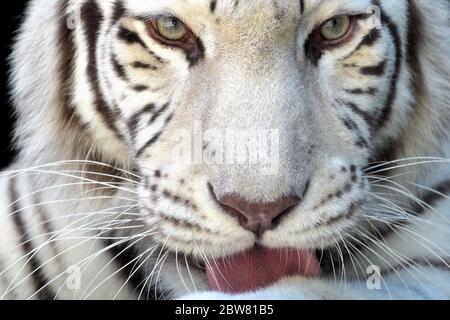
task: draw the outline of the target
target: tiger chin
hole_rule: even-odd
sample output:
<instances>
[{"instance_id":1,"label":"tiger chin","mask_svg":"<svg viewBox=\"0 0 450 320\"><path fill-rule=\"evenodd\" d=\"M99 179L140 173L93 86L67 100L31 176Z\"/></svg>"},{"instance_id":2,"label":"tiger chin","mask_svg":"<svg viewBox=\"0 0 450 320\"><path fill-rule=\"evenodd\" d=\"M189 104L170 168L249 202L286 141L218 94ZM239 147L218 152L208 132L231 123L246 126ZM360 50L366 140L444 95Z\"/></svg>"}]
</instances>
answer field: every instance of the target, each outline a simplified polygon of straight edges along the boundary
<instances>
[{"instance_id":1,"label":"tiger chin","mask_svg":"<svg viewBox=\"0 0 450 320\"><path fill-rule=\"evenodd\" d=\"M449 162L450 92L450 6L446 0L332 0L326 1L304 0L243 1L231 0L110 0L30 0L11 58L11 90L17 118L15 141L19 154L15 163L1 174L0 253L0 298L7 299L450 299L450 166Z\"/></svg>"}]
</instances>

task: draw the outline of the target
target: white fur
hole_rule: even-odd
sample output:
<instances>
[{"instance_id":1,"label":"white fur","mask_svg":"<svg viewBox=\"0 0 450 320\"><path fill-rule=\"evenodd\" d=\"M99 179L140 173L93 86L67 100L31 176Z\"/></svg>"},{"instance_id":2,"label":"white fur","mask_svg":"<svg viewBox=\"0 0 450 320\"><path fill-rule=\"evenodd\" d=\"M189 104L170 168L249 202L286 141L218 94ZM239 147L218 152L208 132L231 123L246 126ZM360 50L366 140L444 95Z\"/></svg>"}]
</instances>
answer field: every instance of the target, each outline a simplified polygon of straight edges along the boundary
<instances>
[{"instance_id":1,"label":"white fur","mask_svg":"<svg viewBox=\"0 0 450 320\"><path fill-rule=\"evenodd\" d=\"M241 1L236 10L232 0L219 0L213 15L206 0L172 1L123 0L126 13L113 27L111 22L115 1L96 1L105 18L97 32L96 64L100 91L107 104L121 112L115 123L123 139L111 131L95 108L93 86L86 72L89 61L89 47L83 22L76 19L74 72L68 87L76 114L85 128L66 126L61 119L59 28L61 19L74 17L88 0L69 0L65 17L61 17L54 0L32 0L18 37L11 61L13 67L12 86L18 120L15 138L21 154L11 170L2 174L0 203L5 208L0 214L0 298L35 298L30 265L21 260L20 238L11 218L10 181L16 176L20 203L36 255L44 264L42 268L58 298L130 299L143 297L148 292L135 292L120 275L122 269L97 238L105 236L120 236L135 244L142 256L134 266L142 269L150 282L173 298L208 299L450 299L450 273L444 262L450 257L449 199L445 194L423 215L415 217L402 211L438 184L450 179L448 160L435 159L433 164L410 165L378 173L394 181L370 181L363 172L370 160L370 150L356 147L356 135L347 129L341 120L349 118L359 127L360 136L374 148L384 147L392 137L400 142L395 153L399 166L417 161L403 159L429 156L449 158L450 80L449 8L445 1L414 1L422 17L423 30L418 59L423 71L423 92L418 96L412 91L413 73L407 62L407 0L381 1L384 12L397 26L403 56L391 119L374 135L362 117L341 106L342 100L353 99L366 114L375 115L386 101L395 64L394 36L386 25L382 27L380 40L352 55L357 46L373 27L367 20L358 21L354 36L346 45L325 52L315 67L305 51L305 42L316 27L335 15L363 13L372 2L365 0L305 1L305 12L301 17L298 0ZM385 219L410 222L381 241L373 242L355 254L335 276L321 279L288 278L260 292L231 295L209 292L205 273L189 264L189 259L208 260L238 253L258 244L273 248L322 249L367 232L371 222L377 226ZM204 146L193 139L199 131L215 130L220 133L228 129L279 130L278 163L273 174L261 174L261 167L244 164L210 164L196 161ZM251 202L272 202L289 193L302 194L309 179L312 183L300 206L258 241L253 234L240 227L236 219L225 213L210 194L207 185L211 182L218 197L234 192ZM192 67L182 50L161 45L148 34L145 23L135 17L153 17L162 14L178 16L202 41L206 55ZM384 276L380 290L368 290L366 269L373 265L385 270L397 265L399 269ZM119 177L120 186L90 180L87 171L111 172L108 163L128 174ZM130 120L150 102L156 110L167 104L166 110L149 126L155 110L138 118L134 137L128 129ZM386 59L385 74L378 77L368 76L343 65L374 66ZM153 54L138 44L130 44L116 39L121 26L136 33ZM36 208L44 209L58 234L48 241ZM323 201L352 181L351 165L356 167L357 183L338 199ZM172 153L182 147L191 147L193 162L181 163ZM81 267L80 289L68 288L71 267ZM322 222L344 216L356 202L359 207L355 215L331 226L321 226ZM126 80L119 78L109 58L113 53L124 67ZM376 87L377 94L354 96L347 90ZM442 268L424 265L408 265L407 259L444 264ZM156 70L139 70L130 66L136 61L155 66ZM152 147L136 155L159 131L161 136ZM162 189L189 203L161 196ZM146 182L157 184L159 193L152 194ZM133 85L148 85L149 90L135 91ZM251 141L248 150L259 150L261 146ZM98 188L117 190L113 195L101 192ZM99 159L107 165L93 166L92 159ZM118 227L114 223L125 217L130 218ZM37 194L42 204L37 206L32 196Z\"/></svg>"}]
</instances>

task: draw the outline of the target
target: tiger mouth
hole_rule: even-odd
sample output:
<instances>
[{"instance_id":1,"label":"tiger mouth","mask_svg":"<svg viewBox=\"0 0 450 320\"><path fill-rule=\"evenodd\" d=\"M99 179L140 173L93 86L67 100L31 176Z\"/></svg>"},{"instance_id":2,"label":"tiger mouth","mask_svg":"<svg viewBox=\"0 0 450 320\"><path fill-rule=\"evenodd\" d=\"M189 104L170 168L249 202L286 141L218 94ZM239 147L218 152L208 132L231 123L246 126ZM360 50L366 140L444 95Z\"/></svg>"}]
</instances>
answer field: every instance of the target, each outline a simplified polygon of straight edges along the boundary
<instances>
[{"instance_id":1,"label":"tiger mouth","mask_svg":"<svg viewBox=\"0 0 450 320\"><path fill-rule=\"evenodd\" d=\"M279 243L279 247L274 248L260 238L255 238L252 247L231 251L222 255L210 251L199 255L195 252L186 253L185 259L188 268L195 270L202 279L206 280L211 290L227 293L238 293L249 292L265 288L283 279L296 276L307 278L315 278L328 275L327 262L323 255L325 251L333 248L337 241L333 234L321 239L321 245L317 247L317 240L311 240L298 247ZM353 220L356 210L350 210L347 214L324 225L321 227L342 227L342 220L346 223L353 222L341 231L351 233L351 226L355 226ZM315 228L305 230L309 232L318 230Z\"/></svg>"},{"instance_id":2,"label":"tiger mouth","mask_svg":"<svg viewBox=\"0 0 450 320\"><path fill-rule=\"evenodd\" d=\"M266 288L273 284L286 278L298 276L305 278L315 278L326 276L330 270L328 270L327 258L324 258L324 251L332 249L337 240L331 235L330 240L328 245L323 244L320 248L314 246L313 242L310 243L310 249L300 249L285 247L281 247L277 249L264 246L260 241L256 241L254 246L250 249L233 253L229 255L218 258L214 257L203 259L201 265L197 259L196 267L199 272L206 275L210 289L216 291L227 293L244 293ZM355 212L351 211L345 218L350 219ZM346 230L351 234L351 228L347 226ZM333 226L340 223L338 221L334 221Z\"/></svg>"},{"instance_id":3,"label":"tiger mouth","mask_svg":"<svg viewBox=\"0 0 450 320\"><path fill-rule=\"evenodd\" d=\"M254 248L228 257L207 262L205 267L209 285L212 290L229 293L248 292L264 288L282 279L291 276L318 277L322 274L319 260L314 250L272 249L259 246L255 246Z\"/></svg>"}]
</instances>

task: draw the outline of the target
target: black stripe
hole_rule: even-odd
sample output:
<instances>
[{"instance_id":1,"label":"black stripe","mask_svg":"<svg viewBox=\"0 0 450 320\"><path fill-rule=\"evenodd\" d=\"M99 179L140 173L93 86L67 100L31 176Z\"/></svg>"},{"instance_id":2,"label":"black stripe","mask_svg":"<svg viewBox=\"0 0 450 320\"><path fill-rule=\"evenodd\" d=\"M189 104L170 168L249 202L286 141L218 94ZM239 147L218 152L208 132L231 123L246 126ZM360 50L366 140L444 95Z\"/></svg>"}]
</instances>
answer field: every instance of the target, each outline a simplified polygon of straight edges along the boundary
<instances>
[{"instance_id":1,"label":"black stripe","mask_svg":"<svg viewBox=\"0 0 450 320\"><path fill-rule=\"evenodd\" d=\"M135 85L131 87L131 89L137 92L142 92L150 89L149 88L147 85Z\"/></svg>"},{"instance_id":2,"label":"black stripe","mask_svg":"<svg viewBox=\"0 0 450 320\"><path fill-rule=\"evenodd\" d=\"M142 156L146 150L155 144L159 139L162 134L162 132L159 132L150 139L136 154L137 159L138 158Z\"/></svg>"},{"instance_id":3,"label":"black stripe","mask_svg":"<svg viewBox=\"0 0 450 320\"><path fill-rule=\"evenodd\" d=\"M381 36L381 32L377 29L373 29L363 38L356 48L352 52L342 59L340 59L344 61L349 59L356 53L364 47L367 46L373 46Z\"/></svg>"},{"instance_id":4,"label":"black stripe","mask_svg":"<svg viewBox=\"0 0 450 320\"><path fill-rule=\"evenodd\" d=\"M128 82L128 77L127 77L125 68L118 60L116 55L114 54L112 54L111 59L112 65L113 63L113 68L116 74L124 81Z\"/></svg>"},{"instance_id":5,"label":"black stripe","mask_svg":"<svg viewBox=\"0 0 450 320\"><path fill-rule=\"evenodd\" d=\"M112 25L115 25L121 18L125 16L125 8L122 0L119 0L114 3L114 6L112 20Z\"/></svg>"},{"instance_id":6,"label":"black stripe","mask_svg":"<svg viewBox=\"0 0 450 320\"><path fill-rule=\"evenodd\" d=\"M57 243L54 241L50 241L53 236L57 234L52 225L52 222L43 207L42 202L38 194L33 194L33 203L38 204L35 208L37 216L39 216L40 224L42 227L48 241L48 245L51 251L52 251L52 255L55 259L56 264L57 264L62 268L64 268L64 263L57 247Z\"/></svg>"},{"instance_id":7,"label":"black stripe","mask_svg":"<svg viewBox=\"0 0 450 320\"><path fill-rule=\"evenodd\" d=\"M139 121L142 116L153 111L155 107L154 104L148 104L145 108L133 116L128 123L128 127L130 131L130 136L134 139L136 136L137 132L136 132ZM168 109L170 105L170 101L161 107L158 111L156 111L150 119L147 125L150 126L158 120ZM162 134L161 131L154 136L136 153L136 157L140 157L147 149L156 143ZM165 122L166 126L172 119L174 114L170 114L167 118Z\"/></svg>"},{"instance_id":8,"label":"black stripe","mask_svg":"<svg viewBox=\"0 0 450 320\"><path fill-rule=\"evenodd\" d=\"M358 127L354 121L348 118L341 120L347 129L350 131L359 133L359 129Z\"/></svg>"},{"instance_id":9,"label":"black stripe","mask_svg":"<svg viewBox=\"0 0 450 320\"><path fill-rule=\"evenodd\" d=\"M303 16L305 7L304 4L304 0L300 0L299 3L300 1L300 12Z\"/></svg>"},{"instance_id":10,"label":"black stripe","mask_svg":"<svg viewBox=\"0 0 450 320\"><path fill-rule=\"evenodd\" d=\"M150 50L137 33L126 28L122 26L121 26L119 30L118 35L119 39L120 39L130 45L134 44L138 44L144 48L146 50Z\"/></svg>"},{"instance_id":11,"label":"black stripe","mask_svg":"<svg viewBox=\"0 0 450 320\"><path fill-rule=\"evenodd\" d=\"M140 69L149 69L154 71L158 69L158 68L149 64L137 61L136 61L131 64L131 65L133 68Z\"/></svg>"},{"instance_id":12,"label":"black stripe","mask_svg":"<svg viewBox=\"0 0 450 320\"><path fill-rule=\"evenodd\" d=\"M118 38L120 39L129 45L133 45L135 44L139 45L157 60L157 62L161 63L165 63L164 59L160 57L147 46L137 33L128 29L123 26L121 26L118 33Z\"/></svg>"},{"instance_id":13,"label":"black stripe","mask_svg":"<svg viewBox=\"0 0 450 320\"><path fill-rule=\"evenodd\" d=\"M355 140L355 146L362 148L369 149L370 147L369 142L362 135L358 126L352 119L348 118L341 118L341 120L345 127L356 135Z\"/></svg>"},{"instance_id":14,"label":"black stripe","mask_svg":"<svg viewBox=\"0 0 450 320\"><path fill-rule=\"evenodd\" d=\"M357 124L351 119L347 117L345 118L340 118L340 119L346 128L350 131L356 135L355 140L355 146L365 149L370 149L370 145L367 139L362 136L361 131Z\"/></svg>"},{"instance_id":15,"label":"black stripe","mask_svg":"<svg viewBox=\"0 0 450 320\"><path fill-rule=\"evenodd\" d=\"M157 121L160 116L164 113L166 112L170 105L170 102L169 102L165 104L153 115L154 116L150 119L149 124L150 125Z\"/></svg>"},{"instance_id":16,"label":"black stripe","mask_svg":"<svg viewBox=\"0 0 450 320\"><path fill-rule=\"evenodd\" d=\"M155 105L152 103L146 105L143 109L132 116L128 122L128 129L130 133L130 137L133 142L136 138L138 126L141 119L141 118L147 114L151 114L153 113L155 109Z\"/></svg>"},{"instance_id":17,"label":"black stripe","mask_svg":"<svg viewBox=\"0 0 450 320\"><path fill-rule=\"evenodd\" d=\"M375 95L378 91L378 89L371 87L367 88L361 89L363 88L349 89L345 90L347 93L355 95Z\"/></svg>"},{"instance_id":18,"label":"black stripe","mask_svg":"<svg viewBox=\"0 0 450 320\"><path fill-rule=\"evenodd\" d=\"M239 5L240 1L238 0L236 0L234 4L233 12L236 10Z\"/></svg>"},{"instance_id":19,"label":"black stripe","mask_svg":"<svg viewBox=\"0 0 450 320\"><path fill-rule=\"evenodd\" d=\"M386 67L387 62L385 59L378 64L374 66L365 66L360 68L360 73L363 75L377 76L381 76L384 75Z\"/></svg>"},{"instance_id":20,"label":"black stripe","mask_svg":"<svg viewBox=\"0 0 450 320\"><path fill-rule=\"evenodd\" d=\"M36 295L39 300L52 300L56 298L56 294L51 290L50 285L47 285L49 282L45 275L38 257L28 233L25 221L23 221L21 209L18 201L19 197L16 188L16 179L11 179L9 191L12 205L11 209L13 213L12 216L13 221L17 229L17 232L20 236L20 240L22 249L31 270L30 277L34 286L34 293L38 292Z\"/></svg>"},{"instance_id":21,"label":"black stripe","mask_svg":"<svg viewBox=\"0 0 450 320\"><path fill-rule=\"evenodd\" d=\"M377 121L377 119L372 115L368 112L366 112L362 110L354 103L350 102L346 102L345 105L351 109L353 113L355 113L361 117L367 124L370 128L371 130L376 127Z\"/></svg>"},{"instance_id":22,"label":"black stripe","mask_svg":"<svg viewBox=\"0 0 450 320\"><path fill-rule=\"evenodd\" d=\"M355 51L357 51L361 49L362 47L366 46L370 46L374 45L381 36L381 34L380 30L376 29L374 29L370 31L368 35L365 36Z\"/></svg>"},{"instance_id":23,"label":"black stripe","mask_svg":"<svg viewBox=\"0 0 450 320\"><path fill-rule=\"evenodd\" d=\"M408 1L408 29L407 40L406 59L411 71L411 88L415 98L413 107L417 107L420 101L419 97L423 96L425 88L424 81L424 76L419 57L420 46L420 42L423 37L423 20L421 14L414 1Z\"/></svg>"},{"instance_id":24,"label":"black stripe","mask_svg":"<svg viewBox=\"0 0 450 320\"><path fill-rule=\"evenodd\" d=\"M113 131L119 140L124 140L116 126L116 122L118 114L111 108L107 104L100 89L97 62L97 50L98 46L97 42L98 40L97 36L104 18L102 13L96 2L94 0L90 0L83 5L81 9L81 17L85 27L85 33L88 44L88 60L89 60L86 73L94 93L96 111L101 115L104 124L112 131Z\"/></svg>"},{"instance_id":25,"label":"black stripe","mask_svg":"<svg viewBox=\"0 0 450 320\"><path fill-rule=\"evenodd\" d=\"M370 145L368 141L363 137L360 135L359 135L355 143L356 146L363 149L370 149Z\"/></svg>"},{"instance_id":26,"label":"black stripe","mask_svg":"<svg viewBox=\"0 0 450 320\"><path fill-rule=\"evenodd\" d=\"M215 11L217 6L217 2L216 0L212 0L210 3L210 12L213 14Z\"/></svg>"},{"instance_id":27,"label":"black stripe","mask_svg":"<svg viewBox=\"0 0 450 320\"><path fill-rule=\"evenodd\" d=\"M390 119L392 112L392 106L396 97L397 91L398 82L401 70L403 53L402 55L402 42L399 34L398 27L392 21L385 13L382 8L379 0L374 0L374 5L378 6L381 10L381 15L382 23L387 26L393 39L396 51L395 56L395 67L390 84L390 90L387 97L384 107L381 111L381 115L379 118L378 129L381 129Z\"/></svg>"}]
</instances>

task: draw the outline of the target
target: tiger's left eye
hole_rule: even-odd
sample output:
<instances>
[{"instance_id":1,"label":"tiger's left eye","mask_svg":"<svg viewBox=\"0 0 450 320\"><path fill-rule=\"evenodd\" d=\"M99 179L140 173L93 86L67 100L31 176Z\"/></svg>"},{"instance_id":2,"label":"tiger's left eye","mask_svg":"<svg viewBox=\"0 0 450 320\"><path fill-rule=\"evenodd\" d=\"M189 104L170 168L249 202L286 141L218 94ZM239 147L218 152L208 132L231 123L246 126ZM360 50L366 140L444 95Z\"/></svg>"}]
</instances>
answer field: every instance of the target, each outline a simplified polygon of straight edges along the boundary
<instances>
[{"instance_id":1,"label":"tiger's left eye","mask_svg":"<svg viewBox=\"0 0 450 320\"><path fill-rule=\"evenodd\" d=\"M195 65L197 63L204 57L205 49L202 42L184 22L173 16L158 16L151 19L147 20L146 24L148 33L149 33L150 37L161 45L175 49L180 49L184 51L191 66Z\"/></svg>"},{"instance_id":2,"label":"tiger's left eye","mask_svg":"<svg viewBox=\"0 0 450 320\"><path fill-rule=\"evenodd\" d=\"M181 21L174 17L161 17L156 20L156 29L160 35L168 40L173 41L178 41L183 39L189 32L187 28Z\"/></svg>"},{"instance_id":3,"label":"tiger's left eye","mask_svg":"<svg viewBox=\"0 0 450 320\"><path fill-rule=\"evenodd\" d=\"M335 17L325 22L322 26L320 30L321 35L325 41L335 41L340 39L344 37L350 29L351 25L351 18L348 16L338 16L340 17Z\"/></svg>"}]
</instances>

